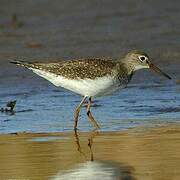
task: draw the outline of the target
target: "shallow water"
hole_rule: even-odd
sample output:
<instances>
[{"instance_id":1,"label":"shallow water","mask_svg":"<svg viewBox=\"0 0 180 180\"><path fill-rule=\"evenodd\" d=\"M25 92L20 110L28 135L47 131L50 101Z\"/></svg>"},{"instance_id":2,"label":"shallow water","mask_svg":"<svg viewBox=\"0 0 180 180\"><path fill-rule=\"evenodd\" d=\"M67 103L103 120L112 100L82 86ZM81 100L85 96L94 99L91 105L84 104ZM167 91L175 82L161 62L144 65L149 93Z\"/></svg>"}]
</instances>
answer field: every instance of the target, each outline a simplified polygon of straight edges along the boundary
<instances>
[{"instance_id":1,"label":"shallow water","mask_svg":"<svg viewBox=\"0 0 180 180\"><path fill-rule=\"evenodd\" d=\"M179 122L180 118L180 95L178 91L179 86L168 81L165 81L158 84L151 84L147 85L143 84L132 84L127 88L111 96L95 99L92 109L92 111L97 120L101 125L101 131L115 131L130 128L141 125L149 125L147 126L162 124L162 123ZM0 102L5 105L8 100L17 100L17 105L15 109L15 114L12 115L7 113L0 113L0 120L1 122L0 133L9 133L22 131L39 132L46 132L69 131L73 129L73 112L81 97L73 94L62 89L55 88L42 79L43 84L28 85L25 84L21 85L18 84L14 89L1 88L0 95L1 99ZM88 131L93 128L90 123L87 117L85 108L83 108L79 122L79 130L84 131ZM42 80L37 78L38 82Z\"/></svg>"},{"instance_id":2,"label":"shallow water","mask_svg":"<svg viewBox=\"0 0 180 180\"><path fill-rule=\"evenodd\" d=\"M6 103L10 100L17 100L17 103L14 114L6 113L0 113L0 120L1 122L0 133L9 133L22 131L41 132L45 132L68 131L72 130L73 124L73 114L75 107L79 104L81 97L62 88L57 88L47 81L35 75L31 72L22 68L13 66L14 70L19 70L20 75L16 77L10 77L8 82L6 77L0 88L0 103L5 106ZM179 122L180 118L180 92L179 94L180 86L174 79L170 81L154 75L151 80L149 76L154 74L150 73L148 75L140 73L136 73L132 81L127 88L121 90L110 96L99 98L95 98L93 104L92 111L97 120L101 125L101 131L113 131L126 129L141 125L148 125L148 126L174 122ZM79 122L79 130L84 131L88 131L92 129L92 127L87 118L85 109L83 107ZM140 82L142 77L143 74L144 82ZM20 74L23 72L25 77Z\"/></svg>"}]
</instances>

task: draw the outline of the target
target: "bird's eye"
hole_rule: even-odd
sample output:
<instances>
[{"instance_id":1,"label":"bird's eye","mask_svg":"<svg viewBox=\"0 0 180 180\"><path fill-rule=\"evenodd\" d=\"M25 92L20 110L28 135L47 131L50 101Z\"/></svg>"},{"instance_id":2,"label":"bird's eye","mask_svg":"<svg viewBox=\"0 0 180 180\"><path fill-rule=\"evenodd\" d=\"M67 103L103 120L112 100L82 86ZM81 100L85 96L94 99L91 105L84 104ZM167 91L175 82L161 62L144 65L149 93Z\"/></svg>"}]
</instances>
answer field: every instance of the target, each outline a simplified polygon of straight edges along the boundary
<instances>
[{"instance_id":1,"label":"bird's eye","mask_svg":"<svg viewBox=\"0 0 180 180\"><path fill-rule=\"evenodd\" d=\"M144 61L148 58L144 56L143 56L139 56L139 59L142 61Z\"/></svg>"}]
</instances>

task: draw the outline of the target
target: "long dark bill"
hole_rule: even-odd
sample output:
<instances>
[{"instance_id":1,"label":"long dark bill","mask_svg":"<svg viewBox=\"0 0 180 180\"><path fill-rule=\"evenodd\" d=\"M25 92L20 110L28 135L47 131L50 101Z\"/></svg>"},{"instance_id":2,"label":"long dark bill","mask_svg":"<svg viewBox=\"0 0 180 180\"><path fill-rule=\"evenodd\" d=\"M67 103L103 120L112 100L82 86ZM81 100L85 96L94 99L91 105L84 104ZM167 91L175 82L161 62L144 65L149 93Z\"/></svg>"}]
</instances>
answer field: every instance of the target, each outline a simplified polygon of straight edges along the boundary
<instances>
[{"instance_id":1,"label":"long dark bill","mask_svg":"<svg viewBox=\"0 0 180 180\"><path fill-rule=\"evenodd\" d=\"M169 79L172 79L170 76L163 72L156 66L154 64L150 63L149 65L150 69L151 69L160 74L164 76Z\"/></svg>"}]
</instances>

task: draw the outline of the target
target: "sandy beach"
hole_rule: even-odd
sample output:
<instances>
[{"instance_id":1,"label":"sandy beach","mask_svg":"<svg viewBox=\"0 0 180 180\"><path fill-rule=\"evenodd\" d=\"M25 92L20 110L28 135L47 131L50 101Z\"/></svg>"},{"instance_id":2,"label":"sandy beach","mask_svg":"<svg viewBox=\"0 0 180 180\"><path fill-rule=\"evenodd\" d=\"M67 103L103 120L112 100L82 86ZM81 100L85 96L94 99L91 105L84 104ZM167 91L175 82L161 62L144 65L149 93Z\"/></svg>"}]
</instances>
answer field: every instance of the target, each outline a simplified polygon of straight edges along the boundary
<instances>
[{"instance_id":1,"label":"sandy beach","mask_svg":"<svg viewBox=\"0 0 180 180\"><path fill-rule=\"evenodd\" d=\"M125 131L119 132L104 132L78 133L78 137L74 136L74 133L29 133L7 134L0 136L0 160L1 164L0 169L1 179L63 179L63 177L69 177L76 170L77 179L82 176L84 177L89 175L84 169L89 167L88 163L92 160L90 168L95 168L99 177L103 178L103 166L109 169L108 173L115 179L121 179L125 178L143 180L178 180L180 176L179 168L180 164L180 126L175 124L152 128L148 128L140 127ZM83 167L81 171L77 170L82 168Z\"/></svg>"}]
</instances>

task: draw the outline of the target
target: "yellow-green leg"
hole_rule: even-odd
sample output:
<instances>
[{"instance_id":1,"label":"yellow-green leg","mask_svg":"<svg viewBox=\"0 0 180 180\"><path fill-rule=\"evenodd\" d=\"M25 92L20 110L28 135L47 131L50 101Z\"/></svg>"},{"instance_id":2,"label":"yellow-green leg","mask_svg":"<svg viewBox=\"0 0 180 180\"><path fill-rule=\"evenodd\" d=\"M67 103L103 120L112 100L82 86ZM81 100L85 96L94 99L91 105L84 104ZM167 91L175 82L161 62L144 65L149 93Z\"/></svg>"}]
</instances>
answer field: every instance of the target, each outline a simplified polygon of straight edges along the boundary
<instances>
[{"instance_id":1,"label":"yellow-green leg","mask_svg":"<svg viewBox=\"0 0 180 180\"><path fill-rule=\"evenodd\" d=\"M78 119L81 108L85 100L86 100L86 96L84 96L82 100L78 106L77 107L74 113L74 130L77 131Z\"/></svg>"},{"instance_id":2,"label":"yellow-green leg","mask_svg":"<svg viewBox=\"0 0 180 180\"><path fill-rule=\"evenodd\" d=\"M89 100L87 108L87 114L91 123L93 124L93 127L94 125L96 129L100 129L100 127L94 117L93 117L91 112L90 109L92 101L92 97L90 97Z\"/></svg>"}]
</instances>

